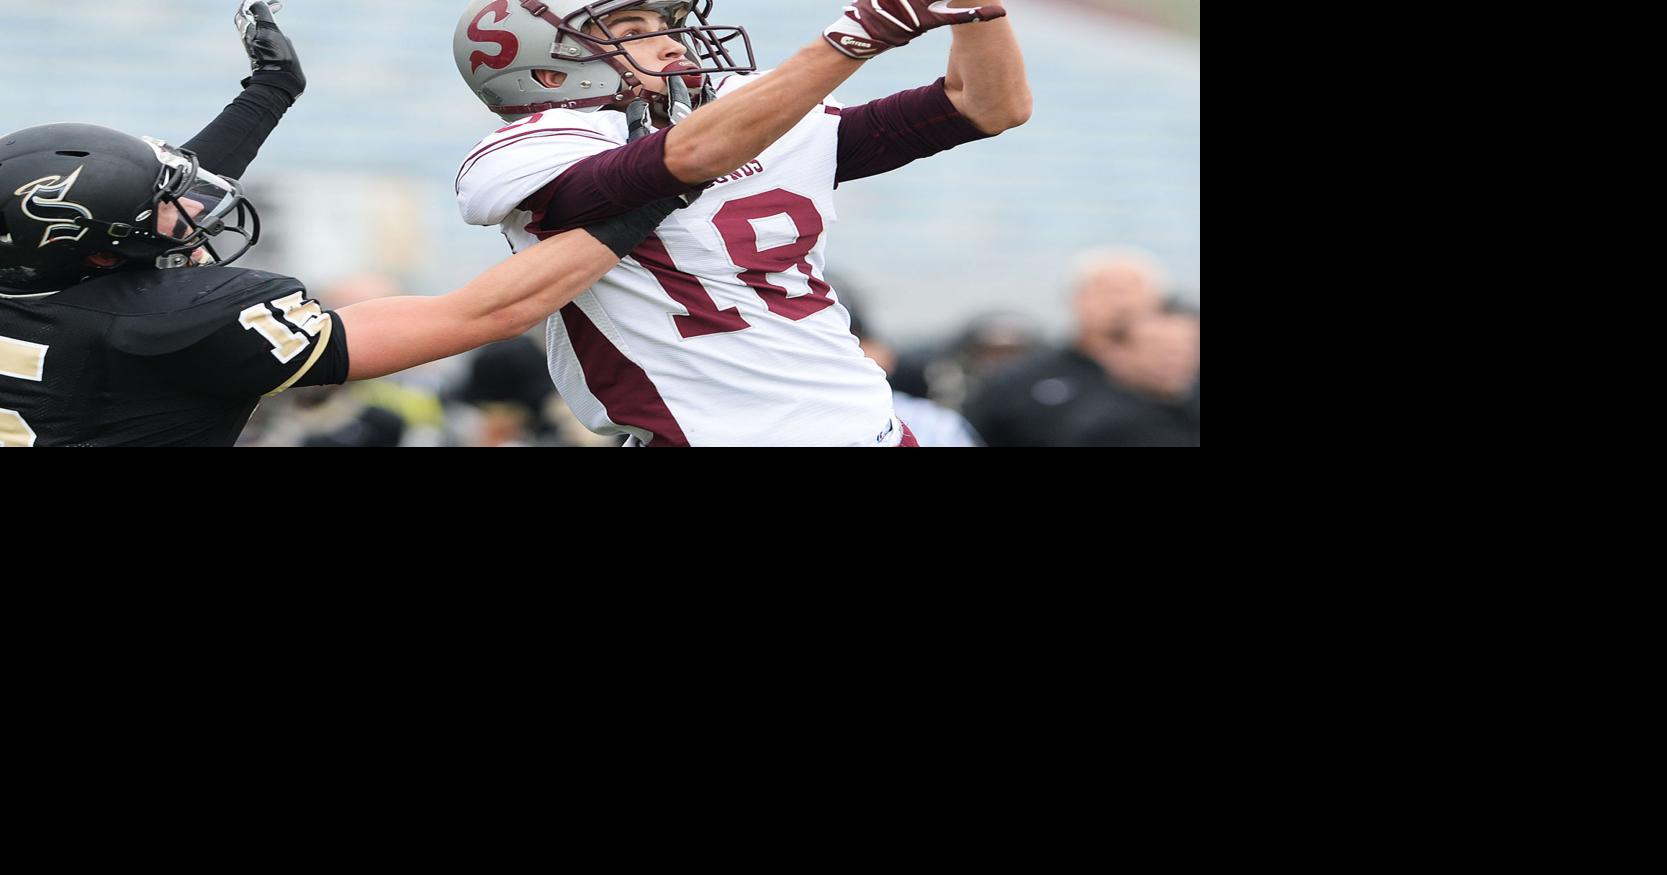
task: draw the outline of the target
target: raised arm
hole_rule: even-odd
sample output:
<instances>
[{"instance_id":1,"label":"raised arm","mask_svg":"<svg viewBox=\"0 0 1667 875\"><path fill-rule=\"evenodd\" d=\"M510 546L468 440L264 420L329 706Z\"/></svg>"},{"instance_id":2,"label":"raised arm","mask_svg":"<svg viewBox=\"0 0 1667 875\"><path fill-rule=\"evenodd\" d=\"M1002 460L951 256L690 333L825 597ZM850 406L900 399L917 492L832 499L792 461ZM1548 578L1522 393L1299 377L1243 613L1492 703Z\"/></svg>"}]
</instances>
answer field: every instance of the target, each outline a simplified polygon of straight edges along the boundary
<instances>
[{"instance_id":1,"label":"raised arm","mask_svg":"<svg viewBox=\"0 0 1667 875\"><path fill-rule=\"evenodd\" d=\"M965 9L952 9L942 0L855 0L817 42L807 46L764 79L725 99L701 108L670 131L665 142L665 165L674 177L688 184L704 183L730 172L754 158L787 133L866 61L889 49L901 47L929 29L998 18L1006 14L999 4L968 2Z\"/></svg>"},{"instance_id":2,"label":"raised arm","mask_svg":"<svg viewBox=\"0 0 1667 875\"><path fill-rule=\"evenodd\" d=\"M836 182L843 183L889 172L926 157L1004 132L1028 121L1032 103L1021 52L1008 21L1001 18L954 28L948 75L936 83L842 110ZM984 9L1000 8L1000 0L989 0ZM970 8L973 0L953 0Z\"/></svg>"},{"instance_id":3,"label":"raised arm","mask_svg":"<svg viewBox=\"0 0 1667 875\"><path fill-rule=\"evenodd\" d=\"M767 76L735 94L699 109L666 134L664 163L672 175L686 184L703 183L732 172L770 147L862 66L860 61L847 57L820 40L807 46Z\"/></svg>"},{"instance_id":4,"label":"raised arm","mask_svg":"<svg viewBox=\"0 0 1667 875\"><path fill-rule=\"evenodd\" d=\"M1029 120L1032 109L1032 98L1021 49L1010 21L1002 19L955 29L945 86L949 99L965 118L986 134L997 134L1024 124ZM1001 5L1002 0L953 0L952 6L967 7L979 3Z\"/></svg>"},{"instance_id":5,"label":"raised arm","mask_svg":"<svg viewBox=\"0 0 1667 875\"><path fill-rule=\"evenodd\" d=\"M202 166L222 176L241 179L265 142L287 111L305 90L306 81L294 46L278 27L267 3L242 0L248 21L241 35L253 69L251 76L242 82L244 90L210 125L184 144L184 148L197 154Z\"/></svg>"}]
</instances>

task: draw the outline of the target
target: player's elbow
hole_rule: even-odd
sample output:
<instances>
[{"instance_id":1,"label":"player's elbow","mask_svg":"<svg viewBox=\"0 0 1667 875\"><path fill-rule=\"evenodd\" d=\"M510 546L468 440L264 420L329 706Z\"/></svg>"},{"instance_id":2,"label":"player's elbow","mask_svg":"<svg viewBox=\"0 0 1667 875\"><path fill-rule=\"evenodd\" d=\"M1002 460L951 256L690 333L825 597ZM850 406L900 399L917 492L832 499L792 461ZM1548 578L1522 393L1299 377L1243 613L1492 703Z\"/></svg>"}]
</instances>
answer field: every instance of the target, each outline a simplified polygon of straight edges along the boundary
<instances>
[{"instance_id":1,"label":"player's elbow","mask_svg":"<svg viewBox=\"0 0 1667 875\"><path fill-rule=\"evenodd\" d=\"M1015 95L998 105L990 108L974 120L981 130L991 134L999 134L1023 126L1031 119L1033 110L1033 99L1028 90L1021 94Z\"/></svg>"},{"instance_id":2,"label":"player's elbow","mask_svg":"<svg viewBox=\"0 0 1667 875\"><path fill-rule=\"evenodd\" d=\"M975 96L970 94L963 88L950 87L946 89L952 103L965 119L984 134L993 136L1024 125L1030 120L1033 107L1033 98L1027 86L999 94L983 93Z\"/></svg>"},{"instance_id":3,"label":"player's elbow","mask_svg":"<svg viewBox=\"0 0 1667 875\"><path fill-rule=\"evenodd\" d=\"M1031 120L1033 111L1033 99L1028 89L1024 94L1015 100L1006 119L1006 129L1009 130L1023 126Z\"/></svg>"}]
</instances>

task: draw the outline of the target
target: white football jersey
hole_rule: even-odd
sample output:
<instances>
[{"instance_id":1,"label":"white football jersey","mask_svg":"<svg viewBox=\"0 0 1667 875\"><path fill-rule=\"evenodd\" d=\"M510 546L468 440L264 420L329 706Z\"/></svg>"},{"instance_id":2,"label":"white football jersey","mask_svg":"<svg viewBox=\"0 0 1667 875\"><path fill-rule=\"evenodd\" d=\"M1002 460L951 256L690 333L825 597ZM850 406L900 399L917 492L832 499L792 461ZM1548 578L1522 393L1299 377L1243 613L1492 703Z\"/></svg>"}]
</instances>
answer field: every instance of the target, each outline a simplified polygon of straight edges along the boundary
<instances>
[{"instance_id":1,"label":"white football jersey","mask_svg":"<svg viewBox=\"0 0 1667 875\"><path fill-rule=\"evenodd\" d=\"M898 446L902 438L885 375L861 350L850 329L850 316L824 278L826 235L837 218L833 202L840 118L833 103L819 106L760 157L710 187L695 204L670 216L651 239L548 323L550 370L558 390L583 423L597 433L629 435L661 445ZM462 215L473 225L500 225L515 252L534 246L540 239L528 229L536 217L519 206L577 162L627 143L627 123L623 112L557 110L513 124L479 143L461 168L457 188ZM720 98L760 77L733 76L720 85Z\"/></svg>"}]
</instances>

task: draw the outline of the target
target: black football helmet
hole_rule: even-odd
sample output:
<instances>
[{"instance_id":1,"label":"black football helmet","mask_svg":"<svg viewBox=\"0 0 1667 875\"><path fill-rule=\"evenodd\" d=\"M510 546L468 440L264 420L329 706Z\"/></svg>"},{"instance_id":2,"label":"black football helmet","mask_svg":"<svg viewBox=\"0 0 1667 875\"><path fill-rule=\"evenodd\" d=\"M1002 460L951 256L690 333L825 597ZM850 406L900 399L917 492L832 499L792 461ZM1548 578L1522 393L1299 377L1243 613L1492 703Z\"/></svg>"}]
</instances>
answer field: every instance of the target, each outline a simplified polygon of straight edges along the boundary
<instances>
[{"instance_id":1,"label":"black football helmet","mask_svg":"<svg viewBox=\"0 0 1667 875\"><path fill-rule=\"evenodd\" d=\"M193 153L156 141L93 125L58 124L32 128L0 137L0 293L31 294L60 291L95 275L132 266L179 268L203 264L231 264L259 241L259 216L238 183L202 169ZM212 241L224 233L241 238L235 250L223 256ZM115 261L114 267L103 267L91 260L97 255L100 261Z\"/></svg>"}]
</instances>

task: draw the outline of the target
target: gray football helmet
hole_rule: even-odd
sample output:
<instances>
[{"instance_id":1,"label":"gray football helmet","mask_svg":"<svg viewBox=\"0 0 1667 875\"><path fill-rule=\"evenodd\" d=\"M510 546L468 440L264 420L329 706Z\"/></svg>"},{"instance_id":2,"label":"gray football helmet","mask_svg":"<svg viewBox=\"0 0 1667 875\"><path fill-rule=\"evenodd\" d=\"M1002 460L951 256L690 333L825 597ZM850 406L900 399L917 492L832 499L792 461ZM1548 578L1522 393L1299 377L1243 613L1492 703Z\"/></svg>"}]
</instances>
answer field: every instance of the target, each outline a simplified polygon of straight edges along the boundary
<instances>
[{"instance_id":1,"label":"gray football helmet","mask_svg":"<svg viewBox=\"0 0 1667 875\"><path fill-rule=\"evenodd\" d=\"M471 0L457 27L453 49L460 73L480 100L507 122L552 109L591 111L649 97L642 89L642 75L683 81L698 102L712 93L706 76L756 71L751 42L744 28L708 24L712 0ZM625 47L629 42L669 35L688 46L687 63L671 71L646 70L629 57ZM664 30L617 38L602 20L609 15L637 7L660 14L669 26ZM533 75L539 69L567 74L558 88L545 88ZM732 43L745 54L739 60L730 52ZM584 32L593 22L600 28L597 36Z\"/></svg>"}]
</instances>

